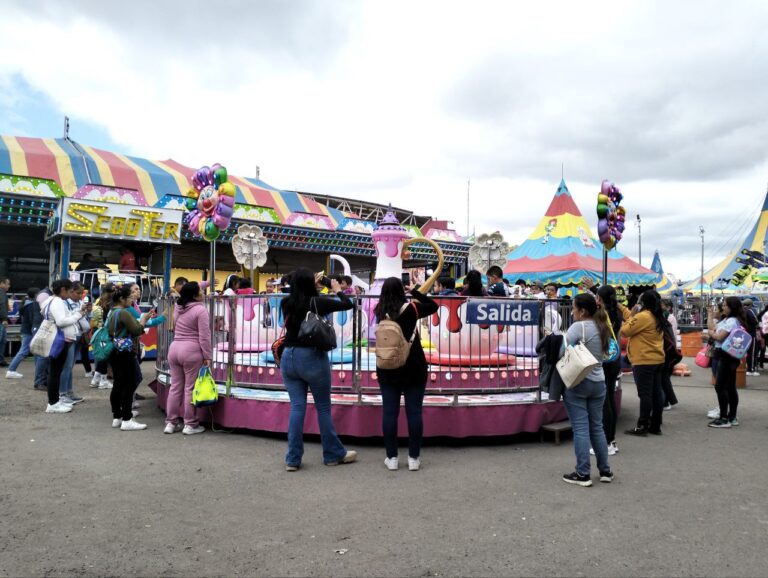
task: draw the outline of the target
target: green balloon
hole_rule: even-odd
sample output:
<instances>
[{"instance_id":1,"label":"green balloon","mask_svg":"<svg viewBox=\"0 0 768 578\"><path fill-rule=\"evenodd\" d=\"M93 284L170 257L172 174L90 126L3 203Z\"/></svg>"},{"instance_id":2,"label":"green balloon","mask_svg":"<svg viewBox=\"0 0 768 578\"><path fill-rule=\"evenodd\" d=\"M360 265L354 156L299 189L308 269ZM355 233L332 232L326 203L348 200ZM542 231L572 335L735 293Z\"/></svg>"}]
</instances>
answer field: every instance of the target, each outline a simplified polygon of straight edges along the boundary
<instances>
[{"instance_id":1,"label":"green balloon","mask_svg":"<svg viewBox=\"0 0 768 578\"><path fill-rule=\"evenodd\" d=\"M190 211L194 210L197 206L197 200L192 198L187 198L186 201L186 208L189 212Z\"/></svg>"},{"instance_id":2,"label":"green balloon","mask_svg":"<svg viewBox=\"0 0 768 578\"><path fill-rule=\"evenodd\" d=\"M215 171L214 176L214 181L217 185L221 185L222 183L226 182L228 177L227 170L225 167L220 167Z\"/></svg>"},{"instance_id":3,"label":"green balloon","mask_svg":"<svg viewBox=\"0 0 768 578\"><path fill-rule=\"evenodd\" d=\"M204 230L204 237L206 241L213 241L217 239L220 235L220 231L218 227L214 224L212 220L207 220Z\"/></svg>"},{"instance_id":4,"label":"green balloon","mask_svg":"<svg viewBox=\"0 0 768 578\"><path fill-rule=\"evenodd\" d=\"M606 217L609 211L609 207L606 205L601 203L597 205L597 212L598 218L602 219Z\"/></svg>"}]
</instances>

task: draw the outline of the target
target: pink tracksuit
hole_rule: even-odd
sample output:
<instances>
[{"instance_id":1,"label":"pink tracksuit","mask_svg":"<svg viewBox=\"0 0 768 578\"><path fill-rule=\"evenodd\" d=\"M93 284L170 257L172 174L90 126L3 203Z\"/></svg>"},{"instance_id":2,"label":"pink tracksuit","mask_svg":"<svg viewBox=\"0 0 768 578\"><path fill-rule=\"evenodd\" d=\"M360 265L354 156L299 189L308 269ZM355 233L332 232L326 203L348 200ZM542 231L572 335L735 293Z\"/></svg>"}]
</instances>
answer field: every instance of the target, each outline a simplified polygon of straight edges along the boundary
<instances>
[{"instance_id":1,"label":"pink tracksuit","mask_svg":"<svg viewBox=\"0 0 768 578\"><path fill-rule=\"evenodd\" d=\"M184 306L177 305L175 311L175 329L174 338L169 350L169 359L171 375L171 384L167 399L166 412L166 423L176 423L183 416L184 424L195 428L199 423L194 406L191 403L194 385L204 360L212 360L212 347L209 314L202 302L191 302Z\"/></svg>"}]
</instances>

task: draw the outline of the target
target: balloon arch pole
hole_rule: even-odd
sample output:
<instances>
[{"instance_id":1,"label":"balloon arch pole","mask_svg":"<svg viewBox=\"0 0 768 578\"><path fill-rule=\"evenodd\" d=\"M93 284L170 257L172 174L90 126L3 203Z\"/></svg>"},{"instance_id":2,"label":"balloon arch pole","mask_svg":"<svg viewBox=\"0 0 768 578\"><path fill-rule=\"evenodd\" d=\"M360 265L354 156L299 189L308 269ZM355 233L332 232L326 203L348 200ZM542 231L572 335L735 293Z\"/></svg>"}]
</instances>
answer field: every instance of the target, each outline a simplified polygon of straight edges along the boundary
<instances>
[{"instance_id":1,"label":"balloon arch pole","mask_svg":"<svg viewBox=\"0 0 768 578\"><path fill-rule=\"evenodd\" d=\"M619 188L614 183L607 180L603 180L598 194L597 205L598 229L598 237L603 247L602 272L602 284L608 284L608 252L615 247L622 238L625 227L626 210L621 204L623 197Z\"/></svg>"}]
</instances>

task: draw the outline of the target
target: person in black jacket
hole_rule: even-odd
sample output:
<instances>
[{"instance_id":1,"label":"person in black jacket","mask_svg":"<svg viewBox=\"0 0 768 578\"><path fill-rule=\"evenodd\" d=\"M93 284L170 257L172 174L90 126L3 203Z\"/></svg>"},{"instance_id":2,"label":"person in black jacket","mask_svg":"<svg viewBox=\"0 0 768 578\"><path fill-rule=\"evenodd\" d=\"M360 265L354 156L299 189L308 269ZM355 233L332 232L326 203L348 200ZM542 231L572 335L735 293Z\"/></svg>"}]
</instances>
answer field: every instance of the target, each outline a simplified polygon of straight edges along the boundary
<instances>
[{"instance_id":1,"label":"person in black jacket","mask_svg":"<svg viewBox=\"0 0 768 578\"><path fill-rule=\"evenodd\" d=\"M331 280L331 290L336 296L319 296L316 287L316 278L309 269L299 268L291 275L291 294L282 301L281 306L285 323L285 348L280 361L281 374L290 399L291 407L288 429L288 451L285 458L285 469L292 472L299 469L304 452L303 429L307 404L307 391L311 390L317 415L325 465L332 466L355 462L358 452L346 449L339 439L334 427L331 414L331 374L328 353L315 347L303 343L298 336L301 325L310 310L322 316L335 312L352 309L354 305L342 291L337 280Z\"/></svg>"},{"instance_id":2,"label":"person in black jacket","mask_svg":"<svg viewBox=\"0 0 768 578\"><path fill-rule=\"evenodd\" d=\"M414 471L420 469L420 455L423 433L422 407L426 387L428 367L418 334L412 342L407 360L403 367L395 369L382 369L377 367L377 374L382 396L383 416L383 434L386 451L385 466L391 470L398 470L397 426L399 415L401 394L405 399L405 405L409 434L409 470ZM418 320L436 313L438 309L437 303L414 288L410 292L415 301L405 308L407 301L402 280L392 276L384 282L375 312L378 322L388 317L399 324L405 338L410 341L417 328Z\"/></svg>"},{"instance_id":3,"label":"person in black jacket","mask_svg":"<svg viewBox=\"0 0 768 578\"><path fill-rule=\"evenodd\" d=\"M608 455L613 456L619 451L616 439L616 430L617 414L615 402L615 391L621 372L621 354L615 361L603 361L603 370L605 375L606 389L606 395L603 408L603 426L608 446ZM620 346L620 331L623 319L618 306L615 287L609 285L602 285L596 290L597 300L600 308L604 309L613 331L612 335Z\"/></svg>"},{"instance_id":4,"label":"person in black jacket","mask_svg":"<svg viewBox=\"0 0 768 578\"><path fill-rule=\"evenodd\" d=\"M19 379L24 378L22 374L16 371L21 363L30 353L30 344L33 336L42 322L42 317L40 307L36 299L40 289L32 287L27 292L27 296L21 308L20 313L21 325L20 329L21 339L21 346L18 352L11 362L6 375L6 379Z\"/></svg>"}]
</instances>

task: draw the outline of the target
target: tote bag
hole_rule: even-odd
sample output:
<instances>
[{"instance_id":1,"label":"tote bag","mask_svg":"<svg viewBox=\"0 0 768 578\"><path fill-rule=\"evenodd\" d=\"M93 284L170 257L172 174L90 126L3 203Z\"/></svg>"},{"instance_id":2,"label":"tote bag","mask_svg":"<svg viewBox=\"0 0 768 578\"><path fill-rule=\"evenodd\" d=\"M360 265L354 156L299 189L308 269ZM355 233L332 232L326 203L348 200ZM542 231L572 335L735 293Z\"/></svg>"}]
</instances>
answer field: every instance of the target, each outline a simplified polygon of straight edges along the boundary
<instances>
[{"instance_id":1,"label":"tote bag","mask_svg":"<svg viewBox=\"0 0 768 578\"><path fill-rule=\"evenodd\" d=\"M301 324L298 334L298 340L306 346L314 347L322 351L329 351L337 347L336 333L331 322L318 314L315 298L311 298L311 306L314 306L314 312L310 309Z\"/></svg>"},{"instance_id":2,"label":"tote bag","mask_svg":"<svg viewBox=\"0 0 768 578\"><path fill-rule=\"evenodd\" d=\"M571 389L580 383L592 369L601 365L601 364L591 353L587 348L584 343L586 339L584 323L582 321L582 339L577 343L573 345L567 345L563 357L557 362L556 366L557 370L567 389Z\"/></svg>"},{"instance_id":3,"label":"tote bag","mask_svg":"<svg viewBox=\"0 0 768 578\"><path fill-rule=\"evenodd\" d=\"M62 330L58 328L56 324L47 317L50 310L50 303L44 314L45 317L30 343L30 352L34 355L42 357L57 357L63 350L65 343L65 339Z\"/></svg>"}]
</instances>

